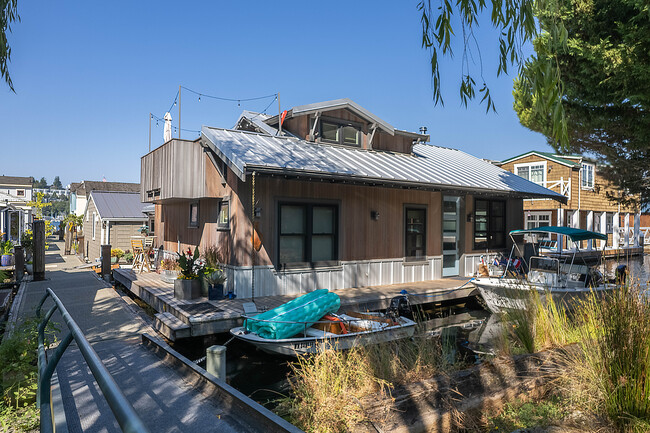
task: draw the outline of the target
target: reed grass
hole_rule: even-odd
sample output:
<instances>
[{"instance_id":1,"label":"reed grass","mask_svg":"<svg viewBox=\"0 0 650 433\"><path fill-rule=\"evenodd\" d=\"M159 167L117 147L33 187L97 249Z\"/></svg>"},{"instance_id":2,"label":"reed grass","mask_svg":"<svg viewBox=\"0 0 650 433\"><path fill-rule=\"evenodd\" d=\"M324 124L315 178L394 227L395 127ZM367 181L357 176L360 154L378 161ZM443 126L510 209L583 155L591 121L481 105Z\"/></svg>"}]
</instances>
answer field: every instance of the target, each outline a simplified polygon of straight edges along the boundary
<instances>
[{"instance_id":1,"label":"reed grass","mask_svg":"<svg viewBox=\"0 0 650 433\"><path fill-rule=\"evenodd\" d=\"M440 342L416 331L416 335L412 340L407 339L367 346L360 346L344 352L340 351L328 350L309 356L300 356L292 366L292 386L293 396L282 400L276 410L306 432L345 432L366 418L359 401L365 396L376 393L389 393L392 386L421 380L449 367L443 359Z\"/></svg>"}]
</instances>

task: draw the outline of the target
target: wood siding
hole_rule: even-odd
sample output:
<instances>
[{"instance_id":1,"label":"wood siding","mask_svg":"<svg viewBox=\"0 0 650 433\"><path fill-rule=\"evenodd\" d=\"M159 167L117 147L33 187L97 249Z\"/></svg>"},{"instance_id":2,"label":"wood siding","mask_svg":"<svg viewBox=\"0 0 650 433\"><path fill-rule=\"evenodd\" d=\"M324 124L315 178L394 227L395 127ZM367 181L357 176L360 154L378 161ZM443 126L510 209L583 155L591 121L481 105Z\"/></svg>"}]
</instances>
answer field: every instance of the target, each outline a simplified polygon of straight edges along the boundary
<instances>
[{"instance_id":1,"label":"wood siding","mask_svg":"<svg viewBox=\"0 0 650 433\"><path fill-rule=\"evenodd\" d=\"M151 203L155 201L171 199L195 199L207 197L205 177L205 155L202 147L197 140L193 141L173 139L156 149L141 158L141 201ZM147 192L159 190L161 194L152 197Z\"/></svg>"}]
</instances>

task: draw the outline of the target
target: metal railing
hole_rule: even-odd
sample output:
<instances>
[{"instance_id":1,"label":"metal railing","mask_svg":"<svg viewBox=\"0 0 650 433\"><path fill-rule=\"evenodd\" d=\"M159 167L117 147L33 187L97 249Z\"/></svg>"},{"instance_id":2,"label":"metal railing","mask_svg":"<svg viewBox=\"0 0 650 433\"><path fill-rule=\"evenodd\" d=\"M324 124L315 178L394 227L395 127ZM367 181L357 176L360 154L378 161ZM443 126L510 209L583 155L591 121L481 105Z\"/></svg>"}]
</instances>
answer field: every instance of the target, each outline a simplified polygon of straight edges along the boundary
<instances>
[{"instance_id":1,"label":"metal railing","mask_svg":"<svg viewBox=\"0 0 650 433\"><path fill-rule=\"evenodd\" d=\"M119 425L124 432L150 432L144 424L124 395L76 323L51 288L47 288L45 294L37 306L36 313L37 318L41 319L41 310L47 298L51 297L55 304L49 310L38 326L38 382L37 405L40 409L41 432L50 433L54 430L50 397L51 393L51 379L58 363L70 343L74 340L99 386ZM58 308L69 330L52 354L48 362L44 341L45 329L51 317Z\"/></svg>"}]
</instances>

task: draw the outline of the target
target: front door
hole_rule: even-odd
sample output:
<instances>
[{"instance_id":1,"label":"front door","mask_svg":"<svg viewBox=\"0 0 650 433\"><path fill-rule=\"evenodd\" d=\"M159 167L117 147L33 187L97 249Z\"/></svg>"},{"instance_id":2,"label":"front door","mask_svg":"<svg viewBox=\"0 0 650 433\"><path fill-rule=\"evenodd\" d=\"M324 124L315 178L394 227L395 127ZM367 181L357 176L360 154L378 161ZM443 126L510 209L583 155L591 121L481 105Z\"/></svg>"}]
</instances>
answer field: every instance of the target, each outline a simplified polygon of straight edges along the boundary
<instances>
[{"instance_id":1,"label":"front door","mask_svg":"<svg viewBox=\"0 0 650 433\"><path fill-rule=\"evenodd\" d=\"M443 196L442 246L443 245L442 251L443 255L442 264L442 277L459 276L459 250L458 245L460 221L460 197L456 196Z\"/></svg>"}]
</instances>

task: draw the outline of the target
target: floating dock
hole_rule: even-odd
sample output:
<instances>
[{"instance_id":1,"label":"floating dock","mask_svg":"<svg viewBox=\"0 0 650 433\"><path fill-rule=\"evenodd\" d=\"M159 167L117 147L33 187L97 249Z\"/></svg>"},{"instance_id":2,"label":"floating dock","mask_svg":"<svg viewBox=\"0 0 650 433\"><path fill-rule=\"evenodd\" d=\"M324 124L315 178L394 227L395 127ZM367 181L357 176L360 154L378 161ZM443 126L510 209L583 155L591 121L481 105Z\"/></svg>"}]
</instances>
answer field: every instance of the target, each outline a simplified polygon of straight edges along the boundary
<instances>
[{"instance_id":1,"label":"floating dock","mask_svg":"<svg viewBox=\"0 0 650 433\"><path fill-rule=\"evenodd\" d=\"M300 295L282 295L258 297L254 299L247 298L223 299L212 301L204 297L188 301L176 299L174 295L174 284L163 281L158 273L137 273L130 269L113 269L113 278L128 290L156 311L154 322L155 328L171 341L189 337L204 336L228 332L231 328L242 325L241 317L244 312L244 304L254 301L258 311L268 311ZM439 302L467 298L477 293L469 277L462 277L392 285L352 288L334 291L341 297L341 310L352 309L362 311L368 311L387 308L392 298L399 295L403 289L409 293L409 301L414 305L433 302Z\"/></svg>"}]
</instances>

